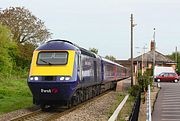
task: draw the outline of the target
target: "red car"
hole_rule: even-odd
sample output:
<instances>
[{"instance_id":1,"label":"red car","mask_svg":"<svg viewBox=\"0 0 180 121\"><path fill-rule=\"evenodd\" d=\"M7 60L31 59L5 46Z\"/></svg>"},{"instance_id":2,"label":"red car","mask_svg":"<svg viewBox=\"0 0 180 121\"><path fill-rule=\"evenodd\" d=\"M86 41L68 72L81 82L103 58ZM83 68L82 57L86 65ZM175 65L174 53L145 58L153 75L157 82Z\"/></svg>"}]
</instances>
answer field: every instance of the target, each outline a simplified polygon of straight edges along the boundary
<instances>
[{"instance_id":1,"label":"red car","mask_svg":"<svg viewBox=\"0 0 180 121\"><path fill-rule=\"evenodd\" d=\"M176 73L172 72L164 72L162 73L157 76L156 76L155 80L158 82L163 81L169 81L178 82L179 81L179 77Z\"/></svg>"}]
</instances>

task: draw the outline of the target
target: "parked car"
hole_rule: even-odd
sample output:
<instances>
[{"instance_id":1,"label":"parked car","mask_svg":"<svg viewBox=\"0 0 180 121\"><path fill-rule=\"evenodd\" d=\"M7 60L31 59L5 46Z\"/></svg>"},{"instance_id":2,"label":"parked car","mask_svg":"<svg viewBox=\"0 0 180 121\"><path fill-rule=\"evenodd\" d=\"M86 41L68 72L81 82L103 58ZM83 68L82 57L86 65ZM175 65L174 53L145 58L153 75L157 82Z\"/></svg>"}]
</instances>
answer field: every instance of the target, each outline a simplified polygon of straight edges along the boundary
<instances>
[{"instance_id":1,"label":"parked car","mask_svg":"<svg viewBox=\"0 0 180 121\"><path fill-rule=\"evenodd\" d=\"M179 76L174 72L164 72L155 77L155 81L159 82L163 81L167 81L178 82L179 80Z\"/></svg>"}]
</instances>

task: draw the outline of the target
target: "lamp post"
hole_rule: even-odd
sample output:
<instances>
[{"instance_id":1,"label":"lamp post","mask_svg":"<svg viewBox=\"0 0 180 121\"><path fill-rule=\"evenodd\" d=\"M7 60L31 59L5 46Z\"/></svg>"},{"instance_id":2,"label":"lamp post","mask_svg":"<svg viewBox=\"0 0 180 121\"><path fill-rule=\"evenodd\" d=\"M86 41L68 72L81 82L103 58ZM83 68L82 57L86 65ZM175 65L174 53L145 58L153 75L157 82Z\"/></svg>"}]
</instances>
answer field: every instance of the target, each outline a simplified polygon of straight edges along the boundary
<instances>
[{"instance_id":1,"label":"lamp post","mask_svg":"<svg viewBox=\"0 0 180 121\"><path fill-rule=\"evenodd\" d=\"M133 14L131 14L131 86L133 86L134 85L133 80L133 71L134 73L133 69L134 71L133 62L133 27L134 27L137 25L133 23Z\"/></svg>"}]
</instances>

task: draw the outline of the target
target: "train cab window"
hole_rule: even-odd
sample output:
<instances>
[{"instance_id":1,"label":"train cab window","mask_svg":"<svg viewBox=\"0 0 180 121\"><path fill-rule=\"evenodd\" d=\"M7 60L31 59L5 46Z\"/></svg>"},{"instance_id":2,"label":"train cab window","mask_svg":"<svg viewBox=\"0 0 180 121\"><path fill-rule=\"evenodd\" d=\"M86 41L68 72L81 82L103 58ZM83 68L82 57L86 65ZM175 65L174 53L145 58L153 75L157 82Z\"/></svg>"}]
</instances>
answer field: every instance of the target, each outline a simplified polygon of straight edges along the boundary
<instances>
[{"instance_id":1,"label":"train cab window","mask_svg":"<svg viewBox=\"0 0 180 121\"><path fill-rule=\"evenodd\" d=\"M40 52L38 55L37 64L40 65L66 65L68 60L68 52Z\"/></svg>"}]
</instances>

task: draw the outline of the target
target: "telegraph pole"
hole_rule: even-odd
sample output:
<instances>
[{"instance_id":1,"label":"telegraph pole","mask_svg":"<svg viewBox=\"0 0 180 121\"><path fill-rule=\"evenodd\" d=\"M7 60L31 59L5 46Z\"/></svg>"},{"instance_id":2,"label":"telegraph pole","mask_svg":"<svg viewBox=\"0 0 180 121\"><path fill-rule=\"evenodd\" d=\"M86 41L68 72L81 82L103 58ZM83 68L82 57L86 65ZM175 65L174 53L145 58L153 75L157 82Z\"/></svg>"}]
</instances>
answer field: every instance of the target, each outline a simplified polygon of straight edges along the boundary
<instances>
[{"instance_id":1,"label":"telegraph pole","mask_svg":"<svg viewBox=\"0 0 180 121\"><path fill-rule=\"evenodd\" d=\"M133 28L135 25L133 23L133 14L131 14L131 86L133 86L134 85L133 80L133 69L134 71L133 62Z\"/></svg>"},{"instance_id":2,"label":"telegraph pole","mask_svg":"<svg viewBox=\"0 0 180 121\"><path fill-rule=\"evenodd\" d=\"M155 66L155 50L156 46L155 39L155 28L153 29L154 31L153 35L154 47L154 56L153 63Z\"/></svg>"},{"instance_id":3,"label":"telegraph pole","mask_svg":"<svg viewBox=\"0 0 180 121\"><path fill-rule=\"evenodd\" d=\"M154 44L153 57L153 82L154 80L154 76L155 64L155 51L156 47L155 38L155 28L152 30L154 30L153 37Z\"/></svg>"},{"instance_id":4,"label":"telegraph pole","mask_svg":"<svg viewBox=\"0 0 180 121\"><path fill-rule=\"evenodd\" d=\"M175 49L175 53L176 57L175 55L176 64L178 60L177 59L177 45Z\"/></svg>"}]
</instances>

